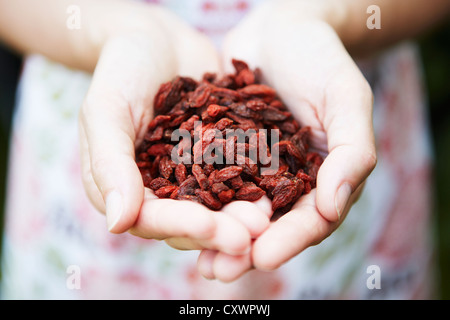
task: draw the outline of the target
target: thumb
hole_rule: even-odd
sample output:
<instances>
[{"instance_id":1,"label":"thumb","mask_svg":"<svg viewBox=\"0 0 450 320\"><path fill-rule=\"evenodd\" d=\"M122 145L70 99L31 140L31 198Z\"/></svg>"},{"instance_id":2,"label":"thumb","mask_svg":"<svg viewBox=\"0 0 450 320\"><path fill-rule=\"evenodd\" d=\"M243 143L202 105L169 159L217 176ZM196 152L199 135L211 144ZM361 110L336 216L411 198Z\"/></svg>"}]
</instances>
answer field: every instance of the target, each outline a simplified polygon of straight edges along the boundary
<instances>
[{"instance_id":1,"label":"thumb","mask_svg":"<svg viewBox=\"0 0 450 320\"><path fill-rule=\"evenodd\" d=\"M142 98L143 94L136 83L149 83L138 78L139 74L132 65L125 65L121 57L123 45L115 45L106 48L97 65L90 87L80 111L79 124L83 183L88 196L95 207L100 211L106 214L108 229L115 234L127 231L135 223L144 198L144 188L141 175L135 161L135 144L137 128L135 124L139 120L141 126L149 121L151 109L143 107L149 102ZM138 103L131 102L131 98L135 98ZM130 48L131 53L140 51ZM130 87L137 92L129 93ZM138 61L138 58L125 61Z\"/></svg>"},{"instance_id":2,"label":"thumb","mask_svg":"<svg viewBox=\"0 0 450 320\"><path fill-rule=\"evenodd\" d=\"M83 168L83 180L87 194L96 208L106 214L108 229L114 233L123 233L134 225L140 211L144 198L145 190L140 172L135 161L135 148L137 138L141 138L151 117L152 108L150 107L159 84L165 81L174 70L169 67L172 57L169 50L161 44L156 48L152 39L144 35L136 35L132 37L118 37L107 43L103 49L88 92L80 112L81 159Z\"/></svg>"},{"instance_id":3,"label":"thumb","mask_svg":"<svg viewBox=\"0 0 450 320\"><path fill-rule=\"evenodd\" d=\"M135 162L134 147L134 130L127 107L120 107L120 101L107 101L108 99L93 92L87 98L80 115L80 130L82 150L83 176L88 196L100 211L106 213L108 229L114 233L120 233L129 229L134 223L137 218L144 196L144 187L140 173Z\"/></svg>"},{"instance_id":4,"label":"thumb","mask_svg":"<svg viewBox=\"0 0 450 320\"><path fill-rule=\"evenodd\" d=\"M350 199L353 193L361 189L360 187L374 168L376 164L376 154L372 120L372 113L373 97L370 87L358 70L355 69L333 83L339 84L346 83L346 86L334 85L328 89L326 112L324 119L324 127L326 131L329 153L318 172L317 181L317 206L320 213L329 221L336 221L341 219L350 206Z\"/></svg>"}]
</instances>

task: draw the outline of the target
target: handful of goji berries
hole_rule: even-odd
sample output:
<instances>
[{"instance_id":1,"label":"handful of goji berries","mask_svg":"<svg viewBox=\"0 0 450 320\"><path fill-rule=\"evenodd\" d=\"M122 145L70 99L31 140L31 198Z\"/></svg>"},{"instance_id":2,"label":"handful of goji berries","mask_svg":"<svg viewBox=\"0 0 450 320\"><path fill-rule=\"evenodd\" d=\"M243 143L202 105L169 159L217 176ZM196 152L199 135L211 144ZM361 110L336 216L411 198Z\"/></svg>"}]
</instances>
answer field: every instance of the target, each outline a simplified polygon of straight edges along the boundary
<instances>
[{"instance_id":1,"label":"handful of goji berries","mask_svg":"<svg viewBox=\"0 0 450 320\"><path fill-rule=\"evenodd\" d=\"M302 194L308 194L316 185L316 176L323 159L318 153L309 151L310 127L301 127L277 96L274 89L260 82L260 73L258 69L252 71L244 61L232 60L236 72L219 78L214 73L205 73L201 82L191 78L179 76L169 82L162 84L156 95L154 104L155 118L150 122L143 142L136 151L136 161L142 175L145 187L151 188L159 198L169 198L179 200L189 200L201 203L213 210L219 210L223 205L235 200L255 201L266 195L271 199L273 211L280 214L287 212Z\"/></svg>"}]
</instances>

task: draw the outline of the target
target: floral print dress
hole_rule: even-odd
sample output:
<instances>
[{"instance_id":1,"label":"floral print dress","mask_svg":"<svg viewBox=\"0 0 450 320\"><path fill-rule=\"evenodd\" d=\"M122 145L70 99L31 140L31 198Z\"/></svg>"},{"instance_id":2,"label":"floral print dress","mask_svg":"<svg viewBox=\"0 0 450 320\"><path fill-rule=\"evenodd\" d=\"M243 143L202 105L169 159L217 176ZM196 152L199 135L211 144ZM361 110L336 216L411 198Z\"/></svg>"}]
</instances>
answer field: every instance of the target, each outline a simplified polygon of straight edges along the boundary
<instances>
[{"instance_id":1,"label":"floral print dress","mask_svg":"<svg viewBox=\"0 0 450 320\"><path fill-rule=\"evenodd\" d=\"M320 244L309 248L274 272L251 271L235 282L227 283L201 278L196 269L197 252L178 251L159 241L141 239L127 234L114 235L107 231L105 217L97 212L86 197L81 181L78 145L77 119L78 111L91 80L90 74L71 69L36 55L27 57L21 78L11 141L5 228L3 243L2 272L0 297L4 299L372 299L420 299L433 297L435 268L432 237L431 184L432 153L427 124L426 105L418 50L414 44L406 43L391 49L373 60L360 62L360 66L373 88L375 97L374 120L379 161L377 167L369 178L362 196L339 229ZM219 46L222 36L260 1L176 0L156 1L170 8L207 35Z\"/></svg>"}]
</instances>

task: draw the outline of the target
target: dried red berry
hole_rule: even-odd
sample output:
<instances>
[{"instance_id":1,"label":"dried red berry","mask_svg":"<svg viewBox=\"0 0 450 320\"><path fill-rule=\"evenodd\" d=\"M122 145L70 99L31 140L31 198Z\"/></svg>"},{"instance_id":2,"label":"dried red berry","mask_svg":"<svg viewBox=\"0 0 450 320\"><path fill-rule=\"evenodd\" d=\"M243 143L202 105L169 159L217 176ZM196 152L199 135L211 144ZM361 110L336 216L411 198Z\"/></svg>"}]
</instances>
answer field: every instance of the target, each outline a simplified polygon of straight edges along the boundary
<instances>
[{"instance_id":1,"label":"dried red berry","mask_svg":"<svg viewBox=\"0 0 450 320\"><path fill-rule=\"evenodd\" d=\"M198 189L197 188L196 193L196 194L205 205L211 209L215 210L219 210L222 206L223 205L221 201L211 192L209 191L205 191Z\"/></svg>"},{"instance_id":2,"label":"dried red berry","mask_svg":"<svg viewBox=\"0 0 450 320\"><path fill-rule=\"evenodd\" d=\"M235 166L230 166L223 169L222 169L216 173L214 181L216 183L223 182L225 181L236 177L239 176L243 169L241 168L243 167Z\"/></svg>"},{"instance_id":3,"label":"dried red berry","mask_svg":"<svg viewBox=\"0 0 450 320\"><path fill-rule=\"evenodd\" d=\"M192 167L192 172L196 179L198 183L202 190L206 190L209 189L209 185L208 178L205 174L201 166L197 164L194 164Z\"/></svg>"},{"instance_id":4,"label":"dried red berry","mask_svg":"<svg viewBox=\"0 0 450 320\"><path fill-rule=\"evenodd\" d=\"M153 190L157 190L163 187L172 185L172 184L169 180L159 177L152 180L149 185L149 188Z\"/></svg>"},{"instance_id":5,"label":"dried red berry","mask_svg":"<svg viewBox=\"0 0 450 320\"><path fill-rule=\"evenodd\" d=\"M180 163L176 166L175 171L175 175L176 181L180 184L186 180L187 176L187 170L186 166L182 163Z\"/></svg>"},{"instance_id":6,"label":"dried red berry","mask_svg":"<svg viewBox=\"0 0 450 320\"><path fill-rule=\"evenodd\" d=\"M180 185L179 187L178 196L190 195L194 195L195 193L195 189L197 188L198 184L196 178L193 176L191 175L185 179Z\"/></svg>"},{"instance_id":7,"label":"dried red berry","mask_svg":"<svg viewBox=\"0 0 450 320\"><path fill-rule=\"evenodd\" d=\"M231 189L227 190L225 190L218 193L218 197L220 201L224 204L228 203L232 201L234 196L235 196L235 191Z\"/></svg>"},{"instance_id":8,"label":"dried red berry","mask_svg":"<svg viewBox=\"0 0 450 320\"><path fill-rule=\"evenodd\" d=\"M240 200L255 201L259 199L266 194L265 193L261 188L257 187L254 183L250 182L245 182L241 188L237 191L235 195L236 199Z\"/></svg>"},{"instance_id":9,"label":"dried red berry","mask_svg":"<svg viewBox=\"0 0 450 320\"><path fill-rule=\"evenodd\" d=\"M297 187L294 181L290 179L283 179L276 185L272 192L273 197L272 204L272 210L275 211L290 204L297 194Z\"/></svg>"},{"instance_id":10,"label":"dried red berry","mask_svg":"<svg viewBox=\"0 0 450 320\"><path fill-rule=\"evenodd\" d=\"M155 195L156 195L160 198L169 198L174 191L178 189L178 187L173 185L171 185L169 186L161 187L155 191Z\"/></svg>"}]
</instances>

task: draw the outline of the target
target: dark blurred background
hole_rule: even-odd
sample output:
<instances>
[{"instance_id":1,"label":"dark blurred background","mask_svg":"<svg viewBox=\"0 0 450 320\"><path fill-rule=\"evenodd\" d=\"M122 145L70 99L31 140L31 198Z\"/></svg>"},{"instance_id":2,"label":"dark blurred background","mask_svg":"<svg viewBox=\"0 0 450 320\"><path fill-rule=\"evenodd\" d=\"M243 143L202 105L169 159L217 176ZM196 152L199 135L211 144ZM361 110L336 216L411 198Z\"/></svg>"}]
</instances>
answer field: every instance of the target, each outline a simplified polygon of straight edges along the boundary
<instances>
[{"instance_id":1,"label":"dark blurred background","mask_svg":"<svg viewBox=\"0 0 450 320\"><path fill-rule=\"evenodd\" d=\"M4 205L6 185L7 171L8 153L12 114L15 100L15 94L17 83L21 68L21 60L20 58L4 48L0 42L0 257L1 255L2 234L4 221ZM0 266L0 282L1 278L1 264Z\"/></svg>"},{"instance_id":2,"label":"dark blurred background","mask_svg":"<svg viewBox=\"0 0 450 320\"><path fill-rule=\"evenodd\" d=\"M439 299L450 299L450 157L450 22L430 33L421 37L419 41L421 47L426 84L428 91L430 108L429 113L434 144L435 158L435 205L434 209L436 228L435 238L437 245L437 253L441 275L437 280L440 285ZM21 69L21 61L19 57L0 46L0 176L0 234L3 229L3 217L8 155L8 148L10 136L11 118L13 110L17 80ZM1 279L1 267L0 269L0 281Z\"/></svg>"},{"instance_id":3,"label":"dark blurred background","mask_svg":"<svg viewBox=\"0 0 450 320\"><path fill-rule=\"evenodd\" d=\"M434 209L436 226L436 231L435 238L438 246L437 250L441 274L438 280L441 286L440 293L440 299L450 299L450 21L443 26L431 34L425 36L420 39L426 84L428 91L430 109L429 111L432 133L434 140L435 164L434 172L435 180L435 205Z\"/></svg>"}]
</instances>

